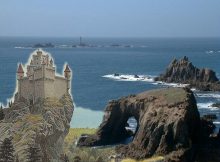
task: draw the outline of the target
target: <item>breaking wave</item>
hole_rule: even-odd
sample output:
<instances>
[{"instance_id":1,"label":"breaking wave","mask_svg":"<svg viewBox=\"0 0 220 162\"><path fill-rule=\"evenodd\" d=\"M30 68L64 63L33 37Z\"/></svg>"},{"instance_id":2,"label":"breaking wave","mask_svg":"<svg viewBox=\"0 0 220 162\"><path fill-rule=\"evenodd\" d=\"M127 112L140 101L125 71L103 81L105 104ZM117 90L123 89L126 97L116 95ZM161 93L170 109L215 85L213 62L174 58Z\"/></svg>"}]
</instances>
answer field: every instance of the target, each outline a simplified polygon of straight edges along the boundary
<instances>
[{"instance_id":1,"label":"breaking wave","mask_svg":"<svg viewBox=\"0 0 220 162\"><path fill-rule=\"evenodd\" d=\"M167 83L159 81L156 81L154 80L156 76L150 75L140 75L132 74L134 75L128 74L121 74L115 73L117 74L110 74L102 76L102 77L110 79L117 81L141 81L148 82L155 85L165 86L174 87L185 87L189 84L172 83Z\"/></svg>"},{"instance_id":2,"label":"breaking wave","mask_svg":"<svg viewBox=\"0 0 220 162\"><path fill-rule=\"evenodd\" d=\"M13 48L20 49L32 49L32 47L27 47L17 46Z\"/></svg>"},{"instance_id":3,"label":"breaking wave","mask_svg":"<svg viewBox=\"0 0 220 162\"><path fill-rule=\"evenodd\" d=\"M198 97L205 98L211 98L220 99L220 93L196 93L197 98Z\"/></svg>"},{"instance_id":4,"label":"breaking wave","mask_svg":"<svg viewBox=\"0 0 220 162\"><path fill-rule=\"evenodd\" d=\"M188 86L188 84L172 83L167 83L160 81L158 81L151 84L158 85L166 86L173 87L179 87L179 88Z\"/></svg>"},{"instance_id":5,"label":"breaking wave","mask_svg":"<svg viewBox=\"0 0 220 162\"><path fill-rule=\"evenodd\" d=\"M211 105L215 103L213 102L207 102L205 103L197 103L197 107L200 109L207 109L214 110L218 110L218 108L216 107L214 107Z\"/></svg>"},{"instance_id":6,"label":"breaking wave","mask_svg":"<svg viewBox=\"0 0 220 162\"><path fill-rule=\"evenodd\" d=\"M206 51L207 54L213 54L215 52L211 50L210 51Z\"/></svg>"},{"instance_id":7,"label":"breaking wave","mask_svg":"<svg viewBox=\"0 0 220 162\"><path fill-rule=\"evenodd\" d=\"M149 75L134 75L118 74L108 74L110 75L105 75L101 77L107 78L118 81L141 81L150 82L154 82L154 78L156 77Z\"/></svg>"},{"instance_id":8,"label":"breaking wave","mask_svg":"<svg viewBox=\"0 0 220 162\"><path fill-rule=\"evenodd\" d=\"M220 50L216 51L210 50L205 52L205 53L209 54L220 53Z\"/></svg>"}]
</instances>

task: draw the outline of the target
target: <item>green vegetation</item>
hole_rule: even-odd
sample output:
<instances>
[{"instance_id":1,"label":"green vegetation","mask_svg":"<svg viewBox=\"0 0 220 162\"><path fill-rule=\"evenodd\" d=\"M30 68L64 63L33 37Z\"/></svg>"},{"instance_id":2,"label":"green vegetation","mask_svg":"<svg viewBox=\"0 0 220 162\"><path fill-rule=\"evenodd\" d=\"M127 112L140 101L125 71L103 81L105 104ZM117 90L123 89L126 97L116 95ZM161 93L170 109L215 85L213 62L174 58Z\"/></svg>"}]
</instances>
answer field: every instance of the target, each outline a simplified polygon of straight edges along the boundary
<instances>
[{"instance_id":1,"label":"green vegetation","mask_svg":"<svg viewBox=\"0 0 220 162\"><path fill-rule=\"evenodd\" d=\"M37 122L41 122L43 119L41 115L28 114L30 115L26 115L25 118L26 118L25 121L27 121L33 124L36 124Z\"/></svg>"},{"instance_id":2,"label":"green vegetation","mask_svg":"<svg viewBox=\"0 0 220 162\"><path fill-rule=\"evenodd\" d=\"M64 143L64 152L68 157L70 162L115 162L115 160L110 160L109 157L116 154L115 152L115 148L114 146L108 147L76 147L76 143L81 134L94 134L96 131L96 129L84 128L70 128L69 133L66 137ZM163 162L164 158L161 156L156 156L145 160L137 161L133 159L125 159L121 161L123 162Z\"/></svg>"},{"instance_id":3,"label":"green vegetation","mask_svg":"<svg viewBox=\"0 0 220 162\"><path fill-rule=\"evenodd\" d=\"M30 132L30 133L39 129L40 129L41 124L39 124L43 122L43 119L41 115L28 114L26 115L22 118L21 118L14 123L14 125L16 132L13 136L13 140L14 142L18 142L22 139L22 135L26 134L29 130ZM26 140L22 141L22 142L26 142L24 141Z\"/></svg>"},{"instance_id":4,"label":"green vegetation","mask_svg":"<svg viewBox=\"0 0 220 162\"><path fill-rule=\"evenodd\" d=\"M27 151L28 153L27 158L28 162L37 162L41 160L42 159L39 146L35 145L36 146L29 145L29 147Z\"/></svg>"},{"instance_id":5,"label":"green vegetation","mask_svg":"<svg viewBox=\"0 0 220 162\"><path fill-rule=\"evenodd\" d=\"M65 137L64 144L64 151L67 152L69 148L73 145L82 134L94 134L96 131L96 129L82 128L70 128L68 135Z\"/></svg>"},{"instance_id":6,"label":"green vegetation","mask_svg":"<svg viewBox=\"0 0 220 162\"><path fill-rule=\"evenodd\" d=\"M5 138L0 147L0 162L14 162L14 150L12 142L12 139L6 138Z\"/></svg>"},{"instance_id":7,"label":"green vegetation","mask_svg":"<svg viewBox=\"0 0 220 162\"><path fill-rule=\"evenodd\" d=\"M164 97L164 101L165 100L169 103L174 103L184 101L185 97L186 99L187 93L185 91L179 88L169 88L165 89L162 90L160 89L158 90L154 90L150 91L150 93L148 94L158 96L162 96Z\"/></svg>"},{"instance_id":8,"label":"green vegetation","mask_svg":"<svg viewBox=\"0 0 220 162\"><path fill-rule=\"evenodd\" d=\"M64 143L64 152L68 157L70 162L80 161L81 162L105 162L109 161L108 158L110 156L115 154L115 150L114 147L106 147L102 148L96 147L97 148L91 147L76 147L75 143L82 133L83 134L94 134L96 131L96 129L82 128L71 128L68 135L66 137Z\"/></svg>"},{"instance_id":9,"label":"green vegetation","mask_svg":"<svg viewBox=\"0 0 220 162\"><path fill-rule=\"evenodd\" d=\"M53 108L58 107L62 107L63 105L57 98L53 98L49 97L51 98L46 98L43 103L43 106L46 107L55 107Z\"/></svg>"}]
</instances>

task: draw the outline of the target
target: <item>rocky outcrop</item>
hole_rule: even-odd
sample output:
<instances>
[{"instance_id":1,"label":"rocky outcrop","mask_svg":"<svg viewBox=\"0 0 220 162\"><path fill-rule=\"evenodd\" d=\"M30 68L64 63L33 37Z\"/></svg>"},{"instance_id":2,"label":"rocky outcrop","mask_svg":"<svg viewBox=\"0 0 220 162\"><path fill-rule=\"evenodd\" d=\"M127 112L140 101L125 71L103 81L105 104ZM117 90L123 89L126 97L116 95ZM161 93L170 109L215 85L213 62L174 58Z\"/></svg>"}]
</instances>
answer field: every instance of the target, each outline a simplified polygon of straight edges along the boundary
<instances>
[{"instance_id":1,"label":"rocky outcrop","mask_svg":"<svg viewBox=\"0 0 220 162\"><path fill-rule=\"evenodd\" d=\"M179 61L175 59L172 61L166 70L165 73L160 75L159 77L155 78L155 81L161 81L171 83L171 82L178 83L188 84L192 87L196 88L200 90L207 91L220 91L220 84L219 80L216 76L215 72L213 70L206 68L200 69L196 67L189 61L187 57L183 57L185 58L179 60Z\"/></svg>"},{"instance_id":2,"label":"rocky outcrop","mask_svg":"<svg viewBox=\"0 0 220 162\"><path fill-rule=\"evenodd\" d=\"M73 108L74 108L72 99L69 94L65 94L60 100L54 98L50 98L38 100L34 105L30 105L23 99L18 100L16 97L15 101L10 108L4 109L5 114L5 118L0 124L0 141L2 141L8 137L13 138L13 143L15 150L15 154L19 156L19 161L26 162L27 160L27 150L29 145L36 146L40 149L42 157L42 162L59 162L60 154L62 154L63 149L62 147L65 137L69 131L71 118L73 113Z\"/></svg>"},{"instance_id":3,"label":"rocky outcrop","mask_svg":"<svg viewBox=\"0 0 220 162\"><path fill-rule=\"evenodd\" d=\"M132 142L127 145L118 145L116 151L123 157L129 157L139 159L141 159L155 155L163 155L166 157L166 161L175 161L188 162L193 160L194 156L194 152L198 143L199 132L200 128L200 119L198 110L196 105L196 101L192 92L185 88L168 88L166 89L162 89L144 92L137 95L133 95L109 102L105 110L105 114L102 122L96 134L94 135L85 135L79 139L78 144L80 146L87 146L104 145L116 143L128 137L131 133L126 129L128 118L133 117L137 120L138 126Z\"/></svg>"}]
</instances>

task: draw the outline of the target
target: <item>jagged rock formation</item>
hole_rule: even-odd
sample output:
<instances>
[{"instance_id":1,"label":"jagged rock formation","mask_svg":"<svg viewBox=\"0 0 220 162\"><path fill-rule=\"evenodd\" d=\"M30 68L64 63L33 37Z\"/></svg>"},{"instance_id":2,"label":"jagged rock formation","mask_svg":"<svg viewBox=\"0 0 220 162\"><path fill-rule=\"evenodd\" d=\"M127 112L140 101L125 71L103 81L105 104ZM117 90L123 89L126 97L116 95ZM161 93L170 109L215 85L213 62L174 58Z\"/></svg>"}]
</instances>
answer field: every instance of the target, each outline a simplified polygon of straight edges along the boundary
<instances>
[{"instance_id":1,"label":"jagged rock formation","mask_svg":"<svg viewBox=\"0 0 220 162\"><path fill-rule=\"evenodd\" d=\"M138 123L137 129L132 142L127 145L121 145L117 147L117 152L123 157L128 157L140 159L156 155L163 155L166 157L166 161L186 161L188 162L193 160L195 147L198 143L199 132L200 128L200 119L198 110L196 105L196 101L193 94L189 89L183 88L166 88L168 89L163 89L148 91L137 95L133 95L109 102L105 110L105 114L102 122L96 134L84 136L78 140L78 146L86 146L103 145L116 143L129 136L130 132L126 130L127 122L130 117L134 117Z\"/></svg>"},{"instance_id":2,"label":"jagged rock formation","mask_svg":"<svg viewBox=\"0 0 220 162\"><path fill-rule=\"evenodd\" d=\"M53 98L39 99L34 105L30 105L24 98L19 100L15 96L15 101L10 108L4 109L5 114L5 118L0 124L0 141L2 141L7 137L12 137L15 150L15 154L18 154L19 160L23 162L27 161L27 156L28 152L27 150L30 145L39 147L42 157L42 162L59 162L60 155L62 152L62 145L65 137L68 133L70 127L70 123L74 108L72 99L69 94L65 94L60 100Z\"/></svg>"},{"instance_id":3,"label":"jagged rock formation","mask_svg":"<svg viewBox=\"0 0 220 162\"><path fill-rule=\"evenodd\" d=\"M216 76L215 72L213 70L206 68L200 69L196 67L190 62L186 56L184 58L179 60L179 61L175 59L172 61L166 70L164 74L162 74L158 77L154 79L157 81L161 81L171 83L169 82L179 83L188 84L192 87L194 87L200 90L211 91L220 91L220 84L219 80Z\"/></svg>"}]
</instances>

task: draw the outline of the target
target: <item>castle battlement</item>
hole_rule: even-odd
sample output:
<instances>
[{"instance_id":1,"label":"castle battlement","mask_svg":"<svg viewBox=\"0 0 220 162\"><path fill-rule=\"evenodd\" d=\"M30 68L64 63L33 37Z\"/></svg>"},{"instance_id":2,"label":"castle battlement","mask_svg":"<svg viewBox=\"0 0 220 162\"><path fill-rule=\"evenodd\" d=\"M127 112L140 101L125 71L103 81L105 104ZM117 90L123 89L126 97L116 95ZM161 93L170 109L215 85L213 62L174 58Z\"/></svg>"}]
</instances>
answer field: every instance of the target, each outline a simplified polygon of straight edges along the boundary
<instances>
[{"instance_id":1,"label":"castle battlement","mask_svg":"<svg viewBox=\"0 0 220 162\"><path fill-rule=\"evenodd\" d=\"M36 50L31 55L28 63L25 67L26 74L24 73L23 66L22 64L19 64L17 72L18 92L18 97L20 98L24 98L30 102L30 103L34 103L37 99L42 98L47 98L49 97L56 98L60 99L64 94L70 91L71 81L71 76L72 74L70 69L68 65L66 65L63 76L56 75L56 68L54 64L53 58L46 52L42 50Z\"/></svg>"}]
</instances>

